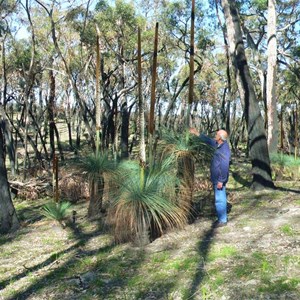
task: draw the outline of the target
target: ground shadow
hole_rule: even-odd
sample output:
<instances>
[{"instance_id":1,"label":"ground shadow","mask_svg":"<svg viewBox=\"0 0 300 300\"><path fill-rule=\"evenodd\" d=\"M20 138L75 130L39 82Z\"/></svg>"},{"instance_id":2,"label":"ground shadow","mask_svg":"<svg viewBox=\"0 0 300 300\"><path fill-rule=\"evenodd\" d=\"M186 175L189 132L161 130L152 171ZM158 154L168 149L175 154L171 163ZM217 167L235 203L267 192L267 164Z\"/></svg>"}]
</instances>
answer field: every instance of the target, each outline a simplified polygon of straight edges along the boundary
<instances>
[{"instance_id":1,"label":"ground shadow","mask_svg":"<svg viewBox=\"0 0 300 300\"><path fill-rule=\"evenodd\" d=\"M282 191L285 192L289 192L296 193L300 194L300 189L298 190L293 189L289 188L282 187L276 186L276 190Z\"/></svg>"},{"instance_id":2,"label":"ground shadow","mask_svg":"<svg viewBox=\"0 0 300 300\"><path fill-rule=\"evenodd\" d=\"M194 299L196 294L198 293L198 289L205 276L205 264L211 245L212 242L215 235L215 231L216 229L214 225L212 225L210 229L205 232L203 239L199 242L198 251L200 255L202 258L201 264L199 264L198 270L194 276L193 282L192 282L190 290L190 294L188 298L190 300Z\"/></svg>"},{"instance_id":3,"label":"ground shadow","mask_svg":"<svg viewBox=\"0 0 300 300\"><path fill-rule=\"evenodd\" d=\"M189 292L187 299L192 300L199 298L199 289L201 285L205 278L206 274L205 265L207 261L211 247L216 235L221 233L222 228L216 228L214 223L212 223L210 228L204 233L203 238L199 242L198 247L198 251L200 258L201 256L201 261L199 261L199 266L191 284ZM232 215L231 209L234 211L234 202L232 206L231 202L227 210L229 221L229 227L231 222L235 220L239 216L239 212ZM255 207L259 205L260 199L256 197L251 203L247 209L246 206L243 210L243 214L247 214L250 211ZM207 217L213 217L211 215Z\"/></svg>"},{"instance_id":4,"label":"ground shadow","mask_svg":"<svg viewBox=\"0 0 300 300\"><path fill-rule=\"evenodd\" d=\"M234 172L230 173L232 174L233 179L244 187L250 188L251 186L251 182L250 182L242 177L238 172Z\"/></svg>"}]
</instances>

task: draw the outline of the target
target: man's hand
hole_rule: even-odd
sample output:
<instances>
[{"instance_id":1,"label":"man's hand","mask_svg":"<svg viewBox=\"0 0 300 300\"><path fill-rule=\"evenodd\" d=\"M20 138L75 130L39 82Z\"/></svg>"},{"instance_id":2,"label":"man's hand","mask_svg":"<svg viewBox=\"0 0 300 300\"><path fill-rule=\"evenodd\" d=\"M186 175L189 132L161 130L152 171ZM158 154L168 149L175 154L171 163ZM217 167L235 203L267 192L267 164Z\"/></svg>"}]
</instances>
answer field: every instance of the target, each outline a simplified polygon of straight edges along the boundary
<instances>
[{"instance_id":1,"label":"man's hand","mask_svg":"<svg viewBox=\"0 0 300 300\"><path fill-rule=\"evenodd\" d=\"M194 128L190 128L189 131L190 133L195 135L198 136L201 134Z\"/></svg>"},{"instance_id":2,"label":"man's hand","mask_svg":"<svg viewBox=\"0 0 300 300\"><path fill-rule=\"evenodd\" d=\"M222 182L218 182L217 185L217 189L221 190L223 187L223 183Z\"/></svg>"}]
</instances>

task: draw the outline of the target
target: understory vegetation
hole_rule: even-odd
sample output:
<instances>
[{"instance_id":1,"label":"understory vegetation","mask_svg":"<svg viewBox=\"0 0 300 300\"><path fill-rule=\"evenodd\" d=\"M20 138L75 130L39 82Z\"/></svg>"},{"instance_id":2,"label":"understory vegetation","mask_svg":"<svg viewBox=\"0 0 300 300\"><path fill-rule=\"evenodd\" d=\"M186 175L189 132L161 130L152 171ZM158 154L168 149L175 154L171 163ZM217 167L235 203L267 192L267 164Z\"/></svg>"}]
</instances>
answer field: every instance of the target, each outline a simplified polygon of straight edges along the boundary
<instances>
[{"instance_id":1,"label":"understory vegetation","mask_svg":"<svg viewBox=\"0 0 300 300\"><path fill-rule=\"evenodd\" d=\"M15 199L14 203L19 217L22 222L22 228L17 232L1 236L0 299L201 299L299 299L300 293L299 269L300 265L299 246L300 226L299 222L300 188L298 181L290 181L288 172L283 174L281 181L276 181L277 190L252 192L245 183L250 169L244 158L232 160L230 181L228 185L229 201L232 205L227 227L216 229L211 226L214 220L213 201L209 186L205 186L204 174L198 171L196 175L193 203L194 213L193 221L180 228L165 230L161 236L154 239L151 243L141 246L134 242L117 243L105 213L99 218L92 220L87 217L88 201L82 199L73 204L66 215L65 226L44 216L42 209L43 205L53 200L48 197L35 200ZM104 197L103 208L110 200ZM119 209L125 214L127 210L123 207Z\"/></svg>"}]
</instances>

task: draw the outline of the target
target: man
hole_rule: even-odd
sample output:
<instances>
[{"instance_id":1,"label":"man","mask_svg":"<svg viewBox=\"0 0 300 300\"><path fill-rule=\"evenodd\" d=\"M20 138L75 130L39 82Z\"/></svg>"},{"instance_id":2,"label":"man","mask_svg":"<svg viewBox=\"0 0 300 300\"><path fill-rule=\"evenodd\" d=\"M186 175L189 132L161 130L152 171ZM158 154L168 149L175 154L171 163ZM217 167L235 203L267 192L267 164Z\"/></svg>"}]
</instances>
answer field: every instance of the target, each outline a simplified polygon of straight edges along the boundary
<instances>
[{"instance_id":1,"label":"man","mask_svg":"<svg viewBox=\"0 0 300 300\"><path fill-rule=\"evenodd\" d=\"M215 149L211 162L210 170L211 174L211 181L213 185L215 200L215 206L217 214L218 219L214 225L217 227L222 227L227 225L227 205L226 188L226 184L228 180L229 174L229 164L231 155L229 146L227 142L228 135L226 131L222 129L217 131L214 139L210 138L204 134L200 134L195 128L190 128L190 133L191 133L199 137L202 141L211 146Z\"/></svg>"}]
</instances>

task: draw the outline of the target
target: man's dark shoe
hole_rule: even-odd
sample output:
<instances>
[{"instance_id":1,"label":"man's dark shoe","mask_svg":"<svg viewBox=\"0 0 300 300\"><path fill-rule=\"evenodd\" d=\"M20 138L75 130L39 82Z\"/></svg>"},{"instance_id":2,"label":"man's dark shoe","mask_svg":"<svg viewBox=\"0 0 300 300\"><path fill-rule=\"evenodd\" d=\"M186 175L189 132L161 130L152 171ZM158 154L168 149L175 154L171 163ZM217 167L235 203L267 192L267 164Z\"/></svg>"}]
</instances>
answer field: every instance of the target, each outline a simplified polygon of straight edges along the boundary
<instances>
[{"instance_id":1,"label":"man's dark shoe","mask_svg":"<svg viewBox=\"0 0 300 300\"><path fill-rule=\"evenodd\" d=\"M214 224L214 228L218 228L222 227L227 226L227 222L220 222L216 221Z\"/></svg>"}]
</instances>

